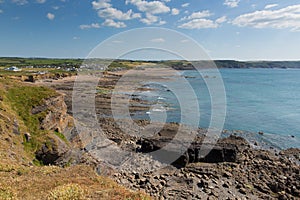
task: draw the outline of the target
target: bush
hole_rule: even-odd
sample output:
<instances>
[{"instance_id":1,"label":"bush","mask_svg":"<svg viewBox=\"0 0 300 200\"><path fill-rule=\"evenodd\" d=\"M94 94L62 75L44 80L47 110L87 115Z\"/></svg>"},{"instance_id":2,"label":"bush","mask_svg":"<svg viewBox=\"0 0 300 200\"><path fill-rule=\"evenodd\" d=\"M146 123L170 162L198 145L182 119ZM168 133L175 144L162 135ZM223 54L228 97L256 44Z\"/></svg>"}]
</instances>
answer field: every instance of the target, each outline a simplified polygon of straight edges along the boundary
<instances>
[{"instance_id":1,"label":"bush","mask_svg":"<svg viewBox=\"0 0 300 200\"><path fill-rule=\"evenodd\" d=\"M3 200L14 200L16 199L15 195L16 196L10 189L7 188L3 189L5 188L0 188L0 199Z\"/></svg>"},{"instance_id":2,"label":"bush","mask_svg":"<svg viewBox=\"0 0 300 200\"><path fill-rule=\"evenodd\" d=\"M66 184L68 185L59 186L52 190L47 197L47 200L79 200L84 199L85 190L82 189L79 185L75 184Z\"/></svg>"}]
</instances>

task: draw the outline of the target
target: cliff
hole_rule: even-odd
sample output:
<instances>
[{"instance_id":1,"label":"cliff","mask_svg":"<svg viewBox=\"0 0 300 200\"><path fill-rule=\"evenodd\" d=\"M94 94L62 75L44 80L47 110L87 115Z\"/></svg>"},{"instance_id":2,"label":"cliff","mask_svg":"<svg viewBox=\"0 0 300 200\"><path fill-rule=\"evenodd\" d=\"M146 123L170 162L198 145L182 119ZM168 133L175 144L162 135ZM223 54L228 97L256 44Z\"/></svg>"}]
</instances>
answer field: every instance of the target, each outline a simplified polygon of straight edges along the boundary
<instances>
[{"instance_id":1,"label":"cliff","mask_svg":"<svg viewBox=\"0 0 300 200\"><path fill-rule=\"evenodd\" d=\"M139 192L131 192L120 186L111 180L97 175L92 167L80 163L81 155L84 160L86 155L81 154L80 148L74 148L72 143L66 139L65 135L70 135L74 129L72 117L67 114L67 110L64 100L64 96L49 88L35 86L7 78L0 78L0 199L94 199L106 199L110 198L119 199L150 199L146 195Z\"/></svg>"}]
</instances>

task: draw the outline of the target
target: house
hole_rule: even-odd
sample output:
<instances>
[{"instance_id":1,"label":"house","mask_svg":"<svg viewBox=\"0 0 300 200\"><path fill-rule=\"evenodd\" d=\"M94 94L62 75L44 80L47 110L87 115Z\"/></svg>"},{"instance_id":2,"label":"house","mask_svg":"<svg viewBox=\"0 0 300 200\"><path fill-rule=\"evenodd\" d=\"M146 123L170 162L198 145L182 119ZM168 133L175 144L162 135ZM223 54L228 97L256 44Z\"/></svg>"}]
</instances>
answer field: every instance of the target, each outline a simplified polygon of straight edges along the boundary
<instances>
[{"instance_id":1,"label":"house","mask_svg":"<svg viewBox=\"0 0 300 200\"><path fill-rule=\"evenodd\" d=\"M9 68L7 68L4 70L11 71L18 72L23 70L14 66L13 66Z\"/></svg>"},{"instance_id":2,"label":"house","mask_svg":"<svg viewBox=\"0 0 300 200\"><path fill-rule=\"evenodd\" d=\"M48 71L38 71L37 74L39 75L43 75L48 73Z\"/></svg>"}]
</instances>

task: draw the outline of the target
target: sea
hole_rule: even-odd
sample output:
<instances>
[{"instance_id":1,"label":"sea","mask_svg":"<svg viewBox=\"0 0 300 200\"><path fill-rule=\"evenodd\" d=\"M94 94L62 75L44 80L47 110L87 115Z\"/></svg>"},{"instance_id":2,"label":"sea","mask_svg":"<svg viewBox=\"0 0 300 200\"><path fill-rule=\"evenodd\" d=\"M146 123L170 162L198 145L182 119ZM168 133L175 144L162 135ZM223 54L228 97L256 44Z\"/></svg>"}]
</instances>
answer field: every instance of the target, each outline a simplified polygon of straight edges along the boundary
<instances>
[{"instance_id":1,"label":"sea","mask_svg":"<svg viewBox=\"0 0 300 200\"><path fill-rule=\"evenodd\" d=\"M275 147L280 149L293 148L300 148L300 69L269 69L254 68L250 69L219 69L220 76L223 82L225 91L225 106L226 114L223 129L232 131L239 130L252 135L261 139ZM195 120L199 121L199 127L205 128L209 127L212 117L212 100L207 83L212 82L216 79L215 70L210 76L209 71L205 72L206 76L204 77L196 70L188 70L184 71L177 71L180 77L184 78L191 87L187 88L185 84L179 83L178 78L169 79L168 81L147 82L147 87L151 87L153 90L139 92L134 94L154 104L149 111L138 113L134 115L134 119L147 119L161 121L182 123L182 111L186 108L181 108L185 105L193 105L196 101L199 107L199 118L193 118L188 120ZM189 93L186 91L192 89L194 94L189 99ZM184 105L180 101L180 96L184 96ZM263 133L263 135L257 133L259 132ZM218 110L213 111L218 113Z\"/></svg>"}]
</instances>

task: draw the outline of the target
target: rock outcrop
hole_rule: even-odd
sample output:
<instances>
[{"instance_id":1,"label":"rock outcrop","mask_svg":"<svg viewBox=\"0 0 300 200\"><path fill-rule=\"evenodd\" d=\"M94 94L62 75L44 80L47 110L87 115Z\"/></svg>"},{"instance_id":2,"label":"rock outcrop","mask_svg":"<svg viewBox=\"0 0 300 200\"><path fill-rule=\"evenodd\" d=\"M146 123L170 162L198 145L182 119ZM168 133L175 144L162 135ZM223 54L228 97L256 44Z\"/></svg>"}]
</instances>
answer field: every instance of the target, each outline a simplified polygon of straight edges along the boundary
<instances>
[{"instance_id":1,"label":"rock outcrop","mask_svg":"<svg viewBox=\"0 0 300 200\"><path fill-rule=\"evenodd\" d=\"M278 155L266 150L255 150L242 138L234 136L219 141L213 151L218 152L208 154L207 159L213 159L213 155L217 155L217 158L221 158L222 152L225 152L227 148L222 148L225 144L235 146L236 155L236 159L229 162L208 162L205 159L200 162L190 162L183 167L179 168L172 168L172 166L164 167L152 172L142 172L130 170L125 170L115 173L115 178L118 183L125 185L133 189L142 189L154 197L160 199L300 199L300 178L299 174L300 170L299 165L288 157L290 153L294 157L299 150L293 149L283 151ZM188 153L188 158L193 154Z\"/></svg>"},{"instance_id":2,"label":"rock outcrop","mask_svg":"<svg viewBox=\"0 0 300 200\"><path fill-rule=\"evenodd\" d=\"M36 158L41 161L45 164L55 164L55 165L59 164L63 165L65 163L69 162L74 154L74 149L71 148L67 141L62 139L53 133L55 132L66 138L74 131L73 118L67 114L67 107L64 101L64 95L59 95L54 97L44 100L43 104L40 105L33 108L31 112L33 115L38 114L42 114L40 118L40 128L44 130L52 131L53 134L51 134L44 144L42 144L41 148L37 150L36 154Z\"/></svg>"},{"instance_id":3,"label":"rock outcrop","mask_svg":"<svg viewBox=\"0 0 300 200\"><path fill-rule=\"evenodd\" d=\"M32 114L36 114L44 112L45 113L45 117L40 119L40 125L41 129L47 130L51 130L63 133L70 127L72 128L72 117L67 114L67 107L64 101L64 96L62 95L58 95L60 96L53 97L44 101L42 105L34 107L32 110Z\"/></svg>"},{"instance_id":4,"label":"rock outcrop","mask_svg":"<svg viewBox=\"0 0 300 200\"><path fill-rule=\"evenodd\" d=\"M204 162L209 163L232 162L236 162L238 159L238 155L241 149L245 146L249 146L246 140L233 136L225 139L219 140L217 144L202 144L203 137L199 136L191 143L185 152L178 152L178 148L168 151L163 154L161 153L155 158L163 162L165 158L164 155L170 157L173 153L174 157L177 153L181 155L176 161L171 164L178 167L183 167L190 163ZM141 139L137 142L141 145L139 151L143 153L148 153L163 149L165 145L172 143L175 147L184 146L183 141L172 140L174 136L172 131L168 134L161 135L153 138ZM210 153L203 153L208 152Z\"/></svg>"},{"instance_id":5,"label":"rock outcrop","mask_svg":"<svg viewBox=\"0 0 300 200\"><path fill-rule=\"evenodd\" d=\"M52 137L47 140L47 143L43 144L41 148L36 152L36 158L41 161L43 162L43 164L47 165L51 164L52 165L59 165L63 164L68 161L71 148L61 139L57 136L56 135L52 135Z\"/></svg>"}]
</instances>

